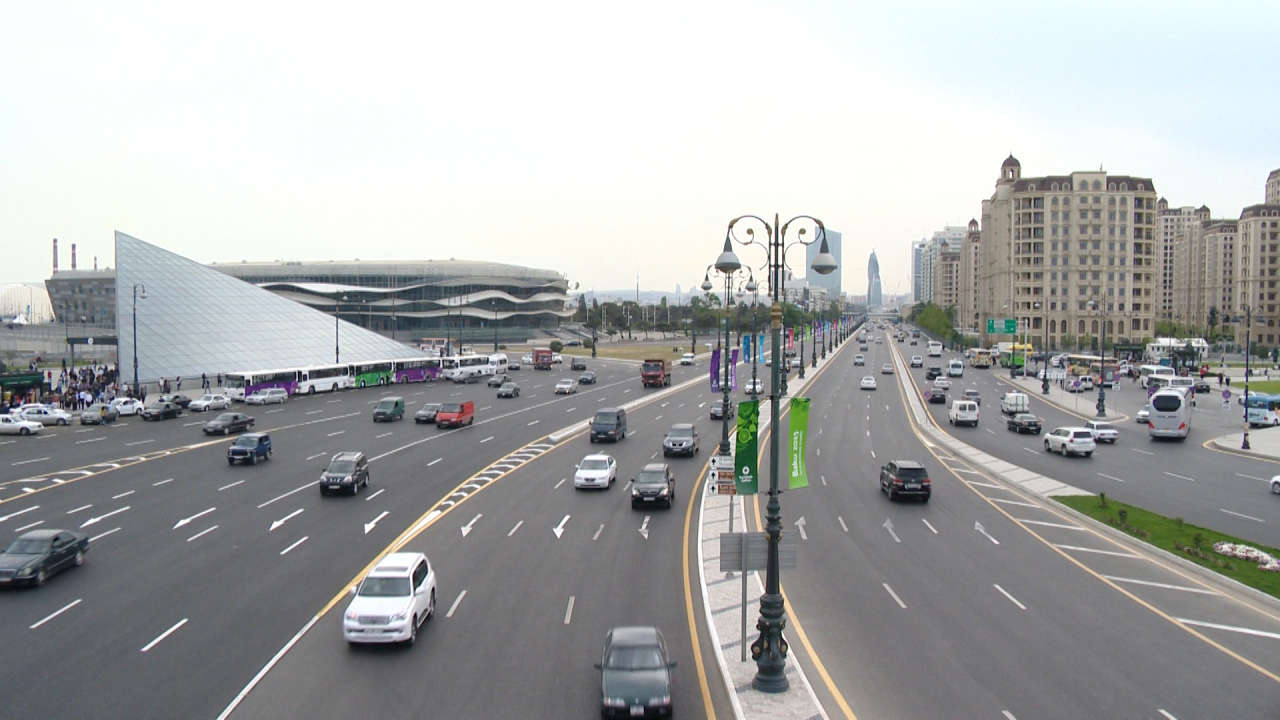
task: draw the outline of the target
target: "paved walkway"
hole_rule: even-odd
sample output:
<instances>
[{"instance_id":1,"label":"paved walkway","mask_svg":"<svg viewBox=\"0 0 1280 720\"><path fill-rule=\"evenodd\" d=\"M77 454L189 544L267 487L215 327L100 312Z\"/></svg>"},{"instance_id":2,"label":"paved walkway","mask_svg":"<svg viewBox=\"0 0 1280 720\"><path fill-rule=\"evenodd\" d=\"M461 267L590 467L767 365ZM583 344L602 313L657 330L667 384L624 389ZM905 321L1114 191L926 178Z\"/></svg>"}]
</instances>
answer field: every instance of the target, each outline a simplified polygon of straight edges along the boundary
<instances>
[{"instance_id":1,"label":"paved walkway","mask_svg":"<svg viewBox=\"0 0 1280 720\"><path fill-rule=\"evenodd\" d=\"M1037 398L1050 403L1063 410L1090 420L1098 419L1115 422L1125 420L1128 416L1116 411L1109 401L1107 405L1107 413L1103 418L1098 418L1096 412L1097 390L1080 393L1068 393L1054 382L1050 382L1048 395L1042 394L1042 381L1034 378L1015 377L1010 380L1031 398Z\"/></svg>"},{"instance_id":2,"label":"paved walkway","mask_svg":"<svg viewBox=\"0 0 1280 720\"><path fill-rule=\"evenodd\" d=\"M1229 433L1213 438L1208 444L1216 448L1259 458L1280 461L1280 428L1262 428L1249 430L1250 450L1242 449L1243 439L1243 432Z\"/></svg>"}]
</instances>

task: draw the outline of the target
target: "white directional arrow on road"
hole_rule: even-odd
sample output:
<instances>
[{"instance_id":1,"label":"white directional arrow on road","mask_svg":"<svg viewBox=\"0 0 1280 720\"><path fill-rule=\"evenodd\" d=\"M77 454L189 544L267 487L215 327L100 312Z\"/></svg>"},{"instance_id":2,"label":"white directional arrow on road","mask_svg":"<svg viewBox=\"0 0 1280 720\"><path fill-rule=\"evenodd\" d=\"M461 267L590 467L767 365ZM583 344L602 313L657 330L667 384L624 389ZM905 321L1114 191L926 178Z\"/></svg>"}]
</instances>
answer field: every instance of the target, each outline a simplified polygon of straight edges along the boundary
<instances>
[{"instance_id":1,"label":"white directional arrow on road","mask_svg":"<svg viewBox=\"0 0 1280 720\"><path fill-rule=\"evenodd\" d=\"M641 526L638 531L644 539L648 540L649 532L648 527L650 520L650 516L646 515L643 520Z\"/></svg>"},{"instance_id":2,"label":"white directional arrow on road","mask_svg":"<svg viewBox=\"0 0 1280 720\"><path fill-rule=\"evenodd\" d=\"M177 529L186 525L198 518L213 512L216 510L216 507L211 507L196 514L180 520L173 526L173 529Z\"/></svg>"},{"instance_id":3,"label":"white directional arrow on road","mask_svg":"<svg viewBox=\"0 0 1280 720\"><path fill-rule=\"evenodd\" d=\"M106 518L120 513L129 510L131 506L125 506L123 507L105 514L87 519L80 527L84 528L94 524Z\"/></svg>"},{"instance_id":4,"label":"white directional arrow on road","mask_svg":"<svg viewBox=\"0 0 1280 720\"><path fill-rule=\"evenodd\" d=\"M884 527L897 543L901 543L900 538L896 534L894 530L894 526L890 518L886 518L885 522L881 525Z\"/></svg>"},{"instance_id":5,"label":"white directional arrow on road","mask_svg":"<svg viewBox=\"0 0 1280 720\"><path fill-rule=\"evenodd\" d=\"M798 531L802 539L807 541L807 534L805 528L806 521L804 516L800 516L795 522Z\"/></svg>"},{"instance_id":6,"label":"white directional arrow on road","mask_svg":"<svg viewBox=\"0 0 1280 720\"><path fill-rule=\"evenodd\" d=\"M269 528L269 532L273 531L284 524L285 522L303 512L304 508L300 508L279 519L272 522Z\"/></svg>"},{"instance_id":7,"label":"white directional arrow on road","mask_svg":"<svg viewBox=\"0 0 1280 720\"><path fill-rule=\"evenodd\" d=\"M370 522L364 524L364 534L368 534L377 524L380 520L388 515L390 511L383 511Z\"/></svg>"},{"instance_id":8,"label":"white directional arrow on road","mask_svg":"<svg viewBox=\"0 0 1280 720\"><path fill-rule=\"evenodd\" d=\"M976 531L982 534L994 544L998 545L999 541L993 537L988 533L980 522L975 521L974 528Z\"/></svg>"},{"instance_id":9,"label":"white directional arrow on road","mask_svg":"<svg viewBox=\"0 0 1280 720\"><path fill-rule=\"evenodd\" d=\"M35 505L19 511L16 511L7 515L0 516L0 522L6 521L14 517L39 509L40 505Z\"/></svg>"},{"instance_id":10,"label":"white directional arrow on road","mask_svg":"<svg viewBox=\"0 0 1280 720\"><path fill-rule=\"evenodd\" d=\"M460 528L462 536L465 538L473 528L474 524L484 515L481 513L474 516L470 522Z\"/></svg>"},{"instance_id":11,"label":"white directional arrow on road","mask_svg":"<svg viewBox=\"0 0 1280 720\"><path fill-rule=\"evenodd\" d=\"M554 532L557 539L561 537L564 531L564 528L571 516L567 514L565 515L557 526L553 528L553 532Z\"/></svg>"}]
</instances>

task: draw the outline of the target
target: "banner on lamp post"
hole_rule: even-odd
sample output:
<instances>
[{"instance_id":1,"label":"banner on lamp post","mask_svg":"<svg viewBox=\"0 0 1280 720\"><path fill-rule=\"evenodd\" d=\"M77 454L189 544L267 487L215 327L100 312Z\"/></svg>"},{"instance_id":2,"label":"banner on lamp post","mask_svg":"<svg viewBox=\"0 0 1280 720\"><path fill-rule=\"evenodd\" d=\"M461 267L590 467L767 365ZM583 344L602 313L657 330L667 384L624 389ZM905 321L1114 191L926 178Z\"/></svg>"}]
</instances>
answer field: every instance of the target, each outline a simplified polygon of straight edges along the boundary
<instances>
[{"instance_id":1,"label":"banner on lamp post","mask_svg":"<svg viewBox=\"0 0 1280 720\"><path fill-rule=\"evenodd\" d=\"M720 392L720 349L717 348L712 351L711 360L709 364L710 368L710 386L711 392Z\"/></svg>"},{"instance_id":2,"label":"banner on lamp post","mask_svg":"<svg viewBox=\"0 0 1280 720\"><path fill-rule=\"evenodd\" d=\"M735 485L738 495L756 494L758 490L758 415L759 403L755 400L741 402L738 407L737 432L735 456Z\"/></svg>"},{"instance_id":3,"label":"banner on lamp post","mask_svg":"<svg viewBox=\"0 0 1280 720\"><path fill-rule=\"evenodd\" d=\"M790 470L789 489L808 487L808 482L805 464L805 452L809 410L809 398L794 396L791 400L789 421L790 441Z\"/></svg>"},{"instance_id":4,"label":"banner on lamp post","mask_svg":"<svg viewBox=\"0 0 1280 720\"><path fill-rule=\"evenodd\" d=\"M739 354L738 348L734 348L731 353L730 358L729 371L729 390L732 392L737 390L737 381L736 377Z\"/></svg>"},{"instance_id":5,"label":"banner on lamp post","mask_svg":"<svg viewBox=\"0 0 1280 720\"><path fill-rule=\"evenodd\" d=\"M751 357L751 345L753 340L753 336L748 336L744 335L741 339L742 347L742 357L748 359Z\"/></svg>"},{"instance_id":6,"label":"banner on lamp post","mask_svg":"<svg viewBox=\"0 0 1280 720\"><path fill-rule=\"evenodd\" d=\"M764 334L762 333L757 336L756 348L757 352L757 363L764 363L765 360L763 348L764 344Z\"/></svg>"}]
</instances>

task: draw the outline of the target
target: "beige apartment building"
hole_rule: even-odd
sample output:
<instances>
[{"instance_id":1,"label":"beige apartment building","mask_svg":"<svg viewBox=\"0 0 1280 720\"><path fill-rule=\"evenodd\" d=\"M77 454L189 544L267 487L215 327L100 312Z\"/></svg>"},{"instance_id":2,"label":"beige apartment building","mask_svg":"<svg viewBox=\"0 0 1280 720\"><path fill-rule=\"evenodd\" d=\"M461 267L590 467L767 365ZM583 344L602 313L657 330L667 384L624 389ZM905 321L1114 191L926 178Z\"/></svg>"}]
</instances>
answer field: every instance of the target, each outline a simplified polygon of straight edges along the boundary
<instances>
[{"instance_id":1,"label":"beige apartment building","mask_svg":"<svg viewBox=\"0 0 1280 720\"><path fill-rule=\"evenodd\" d=\"M1186 226L1174 241L1174 275L1172 283L1175 290L1172 311L1172 321L1182 326L1207 329L1212 316L1218 326L1223 325L1234 314L1235 294L1235 265L1237 234L1237 222L1233 220L1208 219L1208 208L1202 207L1197 212L1207 216L1202 221Z\"/></svg>"},{"instance_id":2,"label":"beige apartment building","mask_svg":"<svg viewBox=\"0 0 1280 720\"><path fill-rule=\"evenodd\" d=\"M1280 205L1280 169L1271 171L1266 182L1265 199L1265 204L1272 205Z\"/></svg>"},{"instance_id":3,"label":"beige apartment building","mask_svg":"<svg viewBox=\"0 0 1280 720\"><path fill-rule=\"evenodd\" d=\"M1280 343L1280 302L1277 298L1280 281L1280 197L1272 197L1273 193L1280 194L1280 189L1273 188L1273 183L1280 182L1280 170L1271 172L1267 182L1267 199L1277 201L1247 207L1242 210L1237 226L1237 254L1235 303L1234 312L1241 316L1240 321L1234 324L1236 342L1244 343L1246 334L1246 309L1252 312L1251 335L1253 344L1274 347Z\"/></svg>"},{"instance_id":4,"label":"beige apartment building","mask_svg":"<svg viewBox=\"0 0 1280 720\"><path fill-rule=\"evenodd\" d=\"M933 264L933 302L942 308L959 307L961 280L961 260L963 248L962 243L954 243L942 242L937 245L935 258Z\"/></svg>"},{"instance_id":5,"label":"beige apartment building","mask_svg":"<svg viewBox=\"0 0 1280 720\"><path fill-rule=\"evenodd\" d=\"M979 222L975 219L971 219L968 225L964 244L961 254L959 273L959 288L956 319L956 326L965 329L977 329L979 324L978 309L979 305L978 294L980 289L979 280L981 236Z\"/></svg>"},{"instance_id":6,"label":"beige apartment building","mask_svg":"<svg viewBox=\"0 0 1280 720\"><path fill-rule=\"evenodd\" d=\"M1175 247L1178 240L1186 229L1209 219L1209 209L1205 206L1198 208L1187 206L1171 209L1166 199L1160 198L1157 203L1157 265L1160 271L1157 278L1155 315L1158 320L1178 321L1175 316L1175 297L1177 296L1175 280Z\"/></svg>"},{"instance_id":7,"label":"beige apartment building","mask_svg":"<svg viewBox=\"0 0 1280 720\"><path fill-rule=\"evenodd\" d=\"M1002 164L994 194L982 202L975 308L984 345L1008 336L987 337L986 318L1015 318L1038 341L1048 333L1052 347L1063 347L1077 341L1086 347L1105 330L1106 342L1137 342L1152 336L1159 285L1156 246L1157 211L1155 187L1149 178L1109 174L1102 170L1029 178L1022 177L1020 162L1011 155Z\"/></svg>"}]
</instances>

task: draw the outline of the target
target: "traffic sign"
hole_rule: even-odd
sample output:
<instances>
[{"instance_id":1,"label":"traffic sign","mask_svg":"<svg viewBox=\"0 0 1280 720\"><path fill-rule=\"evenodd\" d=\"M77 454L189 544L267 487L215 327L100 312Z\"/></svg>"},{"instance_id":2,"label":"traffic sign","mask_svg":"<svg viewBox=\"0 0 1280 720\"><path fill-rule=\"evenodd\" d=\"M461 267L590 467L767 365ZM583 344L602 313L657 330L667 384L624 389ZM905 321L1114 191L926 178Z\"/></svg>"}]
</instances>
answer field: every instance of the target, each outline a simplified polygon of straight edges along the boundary
<instances>
[{"instance_id":1,"label":"traffic sign","mask_svg":"<svg viewBox=\"0 0 1280 720\"><path fill-rule=\"evenodd\" d=\"M1018 331L1018 324L1016 319L1012 318L999 319L989 318L987 322L987 333L994 333L1016 334Z\"/></svg>"}]
</instances>

